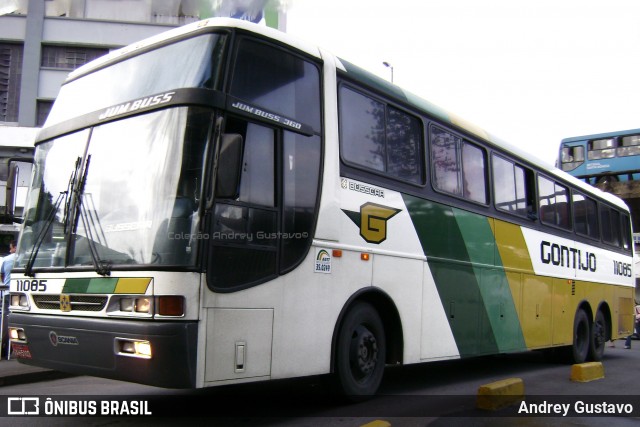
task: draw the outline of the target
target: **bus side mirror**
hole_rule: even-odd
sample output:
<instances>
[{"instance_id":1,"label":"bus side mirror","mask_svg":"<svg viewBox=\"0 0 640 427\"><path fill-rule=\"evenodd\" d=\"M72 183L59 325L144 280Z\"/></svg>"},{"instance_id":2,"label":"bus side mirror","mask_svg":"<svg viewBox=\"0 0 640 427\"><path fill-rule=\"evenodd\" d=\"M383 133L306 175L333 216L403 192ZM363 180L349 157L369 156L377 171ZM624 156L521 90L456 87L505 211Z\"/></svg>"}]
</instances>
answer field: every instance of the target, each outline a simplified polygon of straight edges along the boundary
<instances>
[{"instance_id":1,"label":"bus side mirror","mask_svg":"<svg viewBox=\"0 0 640 427\"><path fill-rule=\"evenodd\" d=\"M5 214L9 217L13 217L15 213L15 205L18 182L19 169L16 163L10 162L9 165L8 175L6 183L6 195Z\"/></svg>"},{"instance_id":2,"label":"bus side mirror","mask_svg":"<svg viewBox=\"0 0 640 427\"><path fill-rule=\"evenodd\" d=\"M221 140L220 148L218 157L215 193L217 198L235 199L238 194L238 189L241 171L243 140L241 134L223 134Z\"/></svg>"},{"instance_id":3,"label":"bus side mirror","mask_svg":"<svg viewBox=\"0 0 640 427\"><path fill-rule=\"evenodd\" d=\"M5 209L4 214L5 218L10 221L20 223L22 219L24 204L26 197L26 191L28 183L28 176L30 176L32 165L31 161L27 159L21 159L17 160L9 160L8 165L8 175L6 179ZM20 213L16 212L19 207Z\"/></svg>"}]
</instances>

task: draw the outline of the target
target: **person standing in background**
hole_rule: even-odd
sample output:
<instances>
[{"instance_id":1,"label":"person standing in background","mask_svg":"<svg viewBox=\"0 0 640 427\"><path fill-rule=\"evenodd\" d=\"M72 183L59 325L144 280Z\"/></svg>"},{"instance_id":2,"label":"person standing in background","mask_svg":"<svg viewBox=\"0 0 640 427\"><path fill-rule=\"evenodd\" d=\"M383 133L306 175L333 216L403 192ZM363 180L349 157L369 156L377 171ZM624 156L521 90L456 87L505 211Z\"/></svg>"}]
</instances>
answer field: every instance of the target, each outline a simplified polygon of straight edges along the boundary
<instances>
[{"instance_id":1,"label":"person standing in background","mask_svg":"<svg viewBox=\"0 0 640 427\"><path fill-rule=\"evenodd\" d=\"M1 289L0 293L2 304L2 318L1 320L2 328L1 332L2 338L0 358L9 358L9 348L8 325L7 318L9 310L9 294L10 274L14 264L16 248L16 241L12 240L9 245L10 254L3 259L0 269L0 277L3 283L0 289Z\"/></svg>"}]
</instances>

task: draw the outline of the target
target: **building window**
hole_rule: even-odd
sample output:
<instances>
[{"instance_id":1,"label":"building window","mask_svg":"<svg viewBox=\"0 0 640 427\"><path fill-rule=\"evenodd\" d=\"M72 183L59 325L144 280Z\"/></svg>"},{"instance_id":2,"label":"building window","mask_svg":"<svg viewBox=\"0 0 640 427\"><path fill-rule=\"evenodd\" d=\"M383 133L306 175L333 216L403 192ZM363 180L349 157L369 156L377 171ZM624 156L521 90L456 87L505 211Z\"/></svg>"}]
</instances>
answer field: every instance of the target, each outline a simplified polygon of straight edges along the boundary
<instances>
[{"instance_id":1,"label":"building window","mask_svg":"<svg viewBox=\"0 0 640 427\"><path fill-rule=\"evenodd\" d=\"M94 48L71 46L56 46L46 45L42 47L41 67L69 70L73 70L97 58L109 53L109 49L105 48Z\"/></svg>"},{"instance_id":2,"label":"building window","mask_svg":"<svg viewBox=\"0 0 640 427\"><path fill-rule=\"evenodd\" d=\"M53 101L49 100L37 100L37 126L43 126L46 120L53 105Z\"/></svg>"},{"instance_id":3,"label":"building window","mask_svg":"<svg viewBox=\"0 0 640 427\"><path fill-rule=\"evenodd\" d=\"M18 117L19 103L20 85L22 68L23 46L19 44L0 43L0 121L9 122L18 122Z\"/></svg>"}]
</instances>

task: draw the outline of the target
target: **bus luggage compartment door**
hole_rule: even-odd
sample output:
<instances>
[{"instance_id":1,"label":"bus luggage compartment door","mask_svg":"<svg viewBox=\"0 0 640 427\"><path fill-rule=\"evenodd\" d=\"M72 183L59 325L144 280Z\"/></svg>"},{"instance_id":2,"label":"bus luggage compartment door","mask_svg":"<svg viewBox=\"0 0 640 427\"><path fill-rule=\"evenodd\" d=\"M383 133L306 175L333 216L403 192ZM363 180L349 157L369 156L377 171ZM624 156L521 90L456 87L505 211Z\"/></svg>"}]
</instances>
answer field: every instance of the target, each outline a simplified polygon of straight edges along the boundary
<instances>
[{"instance_id":1,"label":"bus luggage compartment door","mask_svg":"<svg viewBox=\"0 0 640 427\"><path fill-rule=\"evenodd\" d=\"M247 378L269 377L271 372L273 309L232 309L212 308L207 311L207 328L208 333L206 347L205 382L224 381Z\"/></svg>"}]
</instances>

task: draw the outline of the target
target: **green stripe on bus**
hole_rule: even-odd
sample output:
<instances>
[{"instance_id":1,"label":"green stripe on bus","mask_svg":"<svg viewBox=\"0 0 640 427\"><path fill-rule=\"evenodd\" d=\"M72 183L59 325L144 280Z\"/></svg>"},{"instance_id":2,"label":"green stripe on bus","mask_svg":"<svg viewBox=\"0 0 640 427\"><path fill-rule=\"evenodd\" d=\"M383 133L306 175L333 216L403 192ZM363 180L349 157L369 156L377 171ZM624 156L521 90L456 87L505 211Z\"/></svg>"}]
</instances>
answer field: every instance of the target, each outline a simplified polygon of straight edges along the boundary
<instances>
[{"instance_id":1,"label":"green stripe on bus","mask_svg":"<svg viewBox=\"0 0 640 427\"><path fill-rule=\"evenodd\" d=\"M66 280L61 293L81 293L98 294L96 293L105 294L114 293L115 288L118 280L117 278L72 278Z\"/></svg>"},{"instance_id":2,"label":"green stripe on bus","mask_svg":"<svg viewBox=\"0 0 640 427\"><path fill-rule=\"evenodd\" d=\"M441 300L449 321L450 326L461 356L497 353L499 348L483 301L483 297L479 283L481 277L471 263L472 259L465 243L465 238L452 207L405 195L404 199L425 254ZM459 214L461 222L466 223L462 228L473 227L473 223L477 223L477 218L469 217ZM482 256L474 247L473 251L474 257Z\"/></svg>"},{"instance_id":3,"label":"green stripe on bus","mask_svg":"<svg viewBox=\"0 0 640 427\"><path fill-rule=\"evenodd\" d=\"M483 306L491 326L492 331L500 352L520 350L525 350L526 346L512 290L496 248L497 244L492 227L493 219L484 216L453 208L454 213L478 280L480 293L484 302Z\"/></svg>"}]
</instances>

